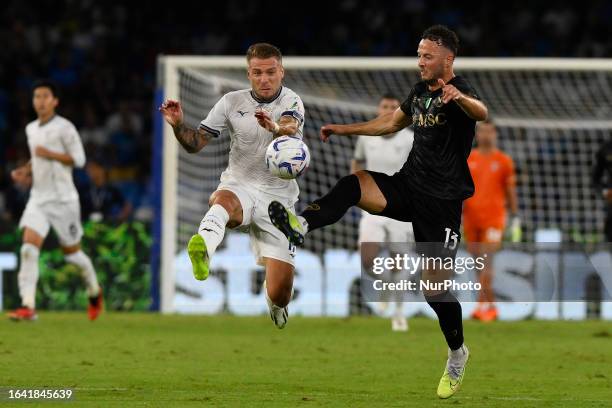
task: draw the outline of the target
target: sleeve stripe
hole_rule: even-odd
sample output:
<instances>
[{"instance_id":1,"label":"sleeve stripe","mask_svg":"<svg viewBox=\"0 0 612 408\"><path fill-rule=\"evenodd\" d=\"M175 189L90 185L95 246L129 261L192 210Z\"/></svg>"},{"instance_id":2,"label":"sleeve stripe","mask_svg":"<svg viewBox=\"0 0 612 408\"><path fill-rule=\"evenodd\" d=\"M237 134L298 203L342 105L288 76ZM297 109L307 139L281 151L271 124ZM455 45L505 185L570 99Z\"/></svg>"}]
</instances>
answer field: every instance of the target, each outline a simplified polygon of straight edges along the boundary
<instances>
[{"instance_id":1,"label":"sleeve stripe","mask_svg":"<svg viewBox=\"0 0 612 408\"><path fill-rule=\"evenodd\" d=\"M212 134L216 138L220 136L221 132L215 129L209 127L202 123L199 126L200 129L203 129L208 132Z\"/></svg>"},{"instance_id":2,"label":"sleeve stripe","mask_svg":"<svg viewBox=\"0 0 612 408\"><path fill-rule=\"evenodd\" d=\"M304 119L301 113L297 111L293 110L287 110L289 111L285 111L281 114L281 118L283 116L291 116L298 120L298 121L300 124L304 122Z\"/></svg>"}]
</instances>

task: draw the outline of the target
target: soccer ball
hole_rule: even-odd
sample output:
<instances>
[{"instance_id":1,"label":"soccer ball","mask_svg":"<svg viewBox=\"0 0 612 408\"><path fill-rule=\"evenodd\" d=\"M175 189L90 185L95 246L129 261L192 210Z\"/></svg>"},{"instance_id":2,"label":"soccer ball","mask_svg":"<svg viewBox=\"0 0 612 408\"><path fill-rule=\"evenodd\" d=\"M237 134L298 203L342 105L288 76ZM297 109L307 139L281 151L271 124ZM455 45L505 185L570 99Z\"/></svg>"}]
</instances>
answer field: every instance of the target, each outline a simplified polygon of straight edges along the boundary
<instances>
[{"instance_id":1,"label":"soccer ball","mask_svg":"<svg viewBox=\"0 0 612 408\"><path fill-rule=\"evenodd\" d=\"M294 179L303 173L308 167L310 160L310 155L309 150L305 143L300 139L295 137L284 135L273 140L269 145L266 152L266 164L268 169L273 175L283 179Z\"/></svg>"}]
</instances>

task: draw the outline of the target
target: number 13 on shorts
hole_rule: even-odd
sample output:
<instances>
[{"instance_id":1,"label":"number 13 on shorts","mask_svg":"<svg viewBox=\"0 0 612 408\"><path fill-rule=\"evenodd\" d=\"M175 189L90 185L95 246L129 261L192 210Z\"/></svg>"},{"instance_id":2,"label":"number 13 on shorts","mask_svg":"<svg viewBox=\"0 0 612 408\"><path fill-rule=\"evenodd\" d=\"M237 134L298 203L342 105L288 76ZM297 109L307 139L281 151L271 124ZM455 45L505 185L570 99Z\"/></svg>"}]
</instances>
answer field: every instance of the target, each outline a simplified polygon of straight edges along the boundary
<instances>
[{"instance_id":1,"label":"number 13 on shorts","mask_svg":"<svg viewBox=\"0 0 612 408\"><path fill-rule=\"evenodd\" d=\"M458 243L458 234L452 231L452 229L447 227L445 230L446 235L444 243L444 248L449 248L447 249L453 250L457 247Z\"/></svg>"}]
</instances>

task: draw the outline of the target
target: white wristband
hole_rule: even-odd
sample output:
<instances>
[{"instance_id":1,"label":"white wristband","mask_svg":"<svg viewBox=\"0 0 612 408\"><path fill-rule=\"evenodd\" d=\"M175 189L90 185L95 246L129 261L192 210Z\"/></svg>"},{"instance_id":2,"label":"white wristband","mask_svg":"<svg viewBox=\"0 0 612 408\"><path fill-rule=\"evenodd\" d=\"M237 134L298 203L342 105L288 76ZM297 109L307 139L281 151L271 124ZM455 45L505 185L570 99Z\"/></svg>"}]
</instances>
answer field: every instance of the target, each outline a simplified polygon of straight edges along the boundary
<instances>
[{"instance_id":1,"label":"white wristband","mask_svg":"<svg viewBox=\"0 0 612 408\"><path fill-rule=\"evenodd\" d=\"M279 133L280 129L280 125L278 123L274 122L272 123L274 123L274 127L272 131L273 136L274 135L277 135Z\"/></svg>"}]
</instances>

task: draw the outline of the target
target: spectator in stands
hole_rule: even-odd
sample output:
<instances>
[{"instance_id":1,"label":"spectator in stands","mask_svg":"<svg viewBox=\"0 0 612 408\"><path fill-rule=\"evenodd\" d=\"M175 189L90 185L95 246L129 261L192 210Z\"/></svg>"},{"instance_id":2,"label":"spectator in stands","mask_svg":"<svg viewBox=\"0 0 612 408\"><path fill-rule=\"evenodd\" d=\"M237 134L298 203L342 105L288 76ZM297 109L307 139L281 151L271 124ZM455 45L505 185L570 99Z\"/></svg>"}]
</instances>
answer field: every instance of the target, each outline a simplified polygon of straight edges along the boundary
<instances>
[{"instance_id":1,"label":"spectator in stands","mask_svg":"<svg viewBox=\"0 0 612 408\"><path fill-rule=\"evenodd\" d=\"M89 185L84 188L80 192L82 215L83 220L121 222L127 220L132 211L132 206L124 197L119 189L108 183L107 171L101 161L95 160L89 160L86 166L86 170L90 180Z\"/></svg>"}]
</instances>

